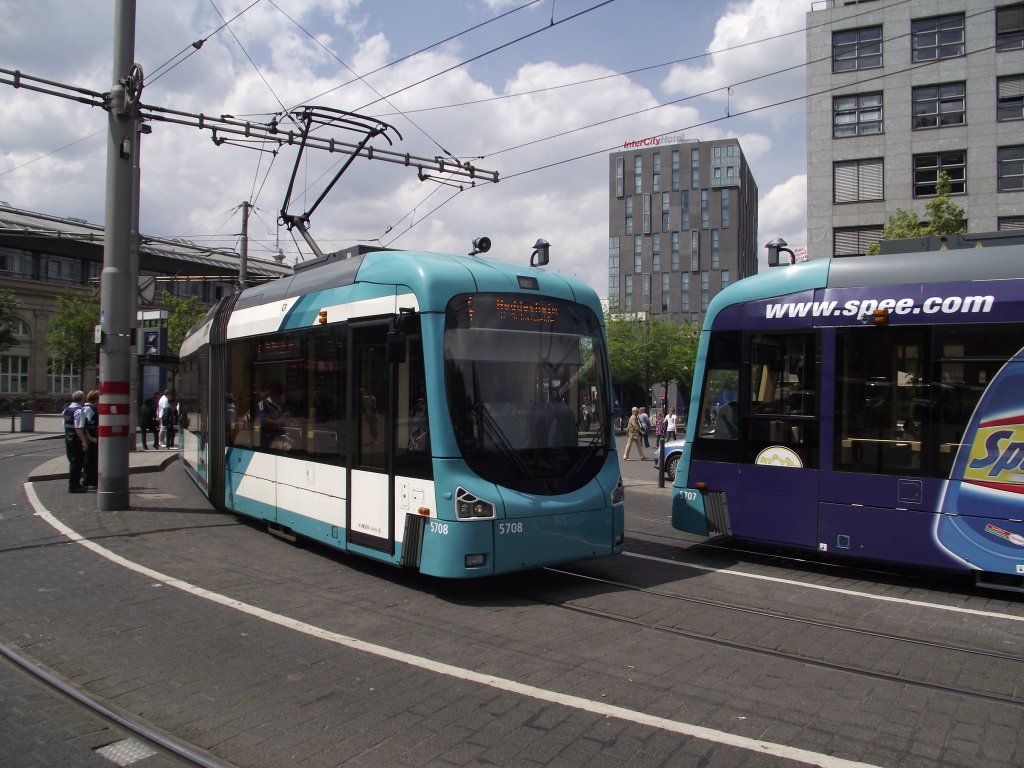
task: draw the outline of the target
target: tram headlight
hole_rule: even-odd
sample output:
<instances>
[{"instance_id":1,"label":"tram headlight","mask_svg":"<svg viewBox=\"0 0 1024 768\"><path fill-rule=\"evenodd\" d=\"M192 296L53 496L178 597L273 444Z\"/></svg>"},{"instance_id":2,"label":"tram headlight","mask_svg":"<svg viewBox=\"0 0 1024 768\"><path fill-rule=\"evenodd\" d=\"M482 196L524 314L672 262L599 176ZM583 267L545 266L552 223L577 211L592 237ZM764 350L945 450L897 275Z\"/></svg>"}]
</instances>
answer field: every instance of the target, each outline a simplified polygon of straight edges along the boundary
<instances>
[{"instance_id":1,"label":"tram headlight","mask_svg":"<svg viewBox=\"0 0 1024 768\"><path fill-rule=\"evenodd\" d=\"M455 510L457 519L463 520L482 519L492 519L496 517L494 504L484 500L460 487L456 490L455 499Z\"/></svg>"},{"instance_id":2,"label":"tram headlight","mask_svg":"<svg viewBox=\"0 0 1024 768\"><path fill-rule=\"evenodd\" d=\"M612 491L610 499L613 506L624 503L624 488L621 475L614 490Z\"/></svg>"}]
</instances>

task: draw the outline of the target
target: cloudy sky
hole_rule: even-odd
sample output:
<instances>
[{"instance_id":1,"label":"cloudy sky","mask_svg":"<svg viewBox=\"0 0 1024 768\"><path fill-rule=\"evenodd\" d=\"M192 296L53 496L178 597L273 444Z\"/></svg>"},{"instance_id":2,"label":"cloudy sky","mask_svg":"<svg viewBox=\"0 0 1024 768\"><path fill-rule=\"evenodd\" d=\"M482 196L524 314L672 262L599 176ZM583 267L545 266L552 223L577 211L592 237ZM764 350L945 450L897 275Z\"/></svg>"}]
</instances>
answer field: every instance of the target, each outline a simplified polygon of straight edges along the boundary
<instances>
[{"instance_id":1,"label":"cloudy sky","mask_svg":"<svg viewBox=\"0 0 1024 768\"><path fill-rule=\"evenodd\" d=\"M401 248L467 253L475 236L489 236L497 259L526 263L537 237L551 242L552 268L587 279L603 298L607 293L608 154L629 140L674 132L695 139L738 137L760 190L760 243L781 235L792 245L805 243L804 29L808 0L755 0L730 3L672 0L139 0L137 9L135 58L145 73L143 105L267 122L283 110L310 104L364 113L395 126L396 150L430 158L445 152L500 174L500 183L458 187L419 181L414 170L390 163L360 160L346 173L311 218L311 232L325 252L363 241ZM204 245L237 248L243 200L256 206L250 225L250 254L266 259L280 246L289 261L311 257L307 245L277 222L296 157L292 147L274 154L257 147L215 146L208 131L156 122L142 149L141 230L148 235L186 238ZM15 207L103 224L107 118L103 109L0 84L0 199ZM0 0L0 67L95 91L107 92L112 84L114 0ZM289 213L301 214L313 203L337 168L338 157L309 151L299 165Z\"/></svg>"}]
</instances>

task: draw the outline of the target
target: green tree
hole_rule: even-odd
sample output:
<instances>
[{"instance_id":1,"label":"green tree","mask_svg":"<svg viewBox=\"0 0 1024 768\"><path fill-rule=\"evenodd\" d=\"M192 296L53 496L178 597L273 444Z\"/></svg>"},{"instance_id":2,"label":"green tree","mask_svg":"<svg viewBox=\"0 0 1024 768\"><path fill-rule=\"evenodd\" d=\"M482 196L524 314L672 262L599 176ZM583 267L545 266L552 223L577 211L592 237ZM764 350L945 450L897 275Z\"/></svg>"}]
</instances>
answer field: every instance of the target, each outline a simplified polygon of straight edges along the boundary
<instances>
[{"instance_id":1,"label":"green tree","mask_svg":"<svg viewBox=\"0 0 1024 768\"><path fill-rule=\"evenodd\" d=\"M889 218L883 229L883 240L889 240L922 237L932 235L939 236L966 233L966 214L962 208L951 201L951 185L949 175L944 171L939 174L936 187L937 195L926 204L926 220L922 221L917 213L898 208ZM880 247L876 242L868 247L868 253L874 255L880 253Z\"/></svg>"},{"instance_id":2,"label":"green tree","mask_svg":"<svg viewBox=\"0 0 1024 768\"><path fill-rule=\"evenodd\" d=\"M72 364L79 373L79 381L78 388L85 389L84 378L86 367L96 360L95 328L100 318L99 298L95 295L74 291L58 297L58 306L48 325L47 340L52 359Z\"/></svg>"},{"instance_id":3,"label":"green tree","mask_svg":"<svg viewBox=\"0 0 1024 768\"><path fill-rule=\"evenodd\" d=\"M16 343L15 332L17 319L14 312L21 305L14 293L8 290L0 290L0 352L6 351Z\"/></svg>"},{"instance_id":4,"label":"green tree","mask_svg":"<svg viewBox=\"0 0 1024 768\"><path fill-rule=\"evenodd\" d=\"M180 350L181 345L190 329L205 316L208 308L195 297L180 298L166 291L162 291L159 298L160 303L169 308L169 313L166 325L167 333L167 354L171 356L177 356Z\"/></svg>"},{"instance_id":5,"label":"green tree","mask_svg":"<svg viewBox=\"0 0 1024 768\"><path fill-rule=\"evenodd\" d=\"M208 308L195 297L180 298L166 291L162 291L159 297L160 303L169 308L168 318L166 323L167 337L167 355L177 358L181 345L190 329L205 316ZM175 389L175 380L179 369L176 365L170 367L171 382L171 388Z\"/></svg>"},{"instance_id":6,"label":"green tree","mask_svg":"<svg viewBox=\"0 0 1024 768\"><path fill-rule=\"evenodd\" d=\"M675 380L680 388L689 389L691 385L700 327L691 323L674 323L653 315L646 319L608 315L606 319L611 375L616 385L628 388L641 387L647 392L653 383L661 383L667 392L670 383Z\"/></svg>"}]
</instances>

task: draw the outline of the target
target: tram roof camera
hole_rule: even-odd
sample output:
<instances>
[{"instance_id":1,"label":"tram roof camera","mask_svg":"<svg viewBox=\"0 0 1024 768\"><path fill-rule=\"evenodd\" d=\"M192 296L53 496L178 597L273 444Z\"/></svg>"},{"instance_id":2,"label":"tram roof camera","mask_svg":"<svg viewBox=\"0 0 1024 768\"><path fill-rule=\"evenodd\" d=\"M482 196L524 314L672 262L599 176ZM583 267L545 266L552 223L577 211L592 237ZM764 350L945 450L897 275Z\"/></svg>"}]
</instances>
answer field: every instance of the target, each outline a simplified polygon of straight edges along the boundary
<instances>
[{"instance_id":1,"label":"tram roof camera","mask_svg":"<svg viewBox=\"0 0 1024 768\"><path fill-rule=\"evenodd\" d=\"M546 266L549 262L549 254L550 244L545 239L538 239L533 246L534 250L531 256L530 266Z\"/></svg>"},{"instance_id":2,"label":"tram roof camera","mask_svg":"<svg viewBox=\"0 0 1024 768\"><path fill-rule=\"evenodd\" d=\"M796 260L794 252L786 246L789 244L780 236L765 245L768 251L768 268L775 267L780 265L779 253L782 252L789 254L790 259L789 264L794 264Z\"/></svg>"},{"instance_id":3,"label":"tram roof camera","mask_svg":"<svg viewBox=\"0 0 1024 768\"><path fill-rule=\"evenodd\" d=\"M469 254L470 256L488 252L491 247L491 241L488 237L484 236L473 240L473 249Z\"/></svg>"}]
</instances>

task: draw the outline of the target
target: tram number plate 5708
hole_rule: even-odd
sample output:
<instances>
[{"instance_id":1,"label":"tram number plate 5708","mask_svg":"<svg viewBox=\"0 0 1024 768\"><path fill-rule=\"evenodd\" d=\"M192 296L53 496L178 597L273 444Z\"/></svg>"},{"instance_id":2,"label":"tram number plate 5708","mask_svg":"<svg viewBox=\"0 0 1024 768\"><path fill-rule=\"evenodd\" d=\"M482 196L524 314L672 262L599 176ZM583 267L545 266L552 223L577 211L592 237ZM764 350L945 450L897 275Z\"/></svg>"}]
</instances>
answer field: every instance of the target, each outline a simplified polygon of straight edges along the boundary
<instances>
[{"instance_id":1,"label":"tram number plate 5708","mask_svg":"<svg viewBox=\"0 0 1024 768\"><path fill-rule=\"evenodd\" d=\"M499 535L514 534L521 534L524 530L524 524L521 522L510 522L508 523L499 523L498 528Z\"/></svg>"},{"instance_id":2,"label":"tram number plate 5708","mask_svg":"<svg viewBox=\"0 0 1024 768\"><path fill-rule=\"evenodd\" d=\"M447 523L432 521L429 522L429 528L431 533L436 533L444 535L447 535L449 531L448 529L449 527Z\"/></svg>"}]
</instances>

